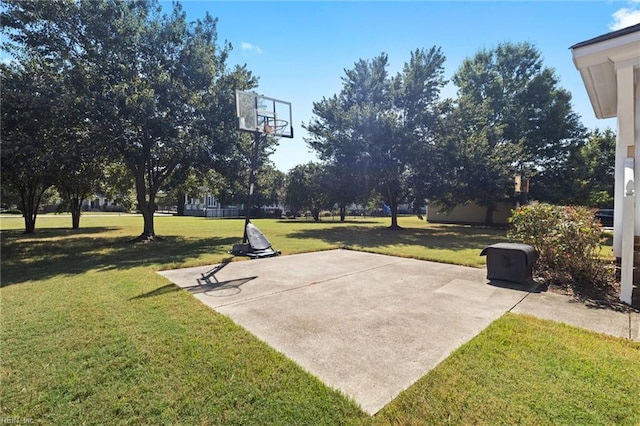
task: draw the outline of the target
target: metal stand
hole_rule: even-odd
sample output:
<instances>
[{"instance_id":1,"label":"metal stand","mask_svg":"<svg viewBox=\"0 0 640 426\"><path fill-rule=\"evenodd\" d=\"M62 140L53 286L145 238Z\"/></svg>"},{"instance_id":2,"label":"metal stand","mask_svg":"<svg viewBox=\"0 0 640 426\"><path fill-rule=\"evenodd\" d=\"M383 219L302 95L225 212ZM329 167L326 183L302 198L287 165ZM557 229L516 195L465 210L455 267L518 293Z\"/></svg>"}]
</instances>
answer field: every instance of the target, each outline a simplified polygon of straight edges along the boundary
<instances>
[{"instance_id":1,"label":"metal stand","mask_svg":"<svg viewBox=\"0 0 640 426\"><path fill-rule=\"evenodd\" d=\"M267 136L255 131L253 145L252 149L247 200L245 208L245 220L243 238L242 244L234 244L232 250L228 253L238 256L247 256L253 258L262 258L276 256L282 252L273 248L268 240L257 227L250 223L250 211L255 184L255 175L258 161L259 143Z\"/></svg>"},{"instance_id":2,"label":"metal stand","mask_svg":"<svg viewBox=\"0 0 640 426\"><path fill-rule=\"evenodd\" d=\"M257 164L259 149L259 145L261 140L266 136L258 132L254 132L254 137L250 166L250 172L248 184L248 191L247 200L245 208L245 220L243 238L243 244L247 244L247 225L250 221L250 212L252 200L252 197L255 185L255 176Z\"/></svg>"}]
</instances>

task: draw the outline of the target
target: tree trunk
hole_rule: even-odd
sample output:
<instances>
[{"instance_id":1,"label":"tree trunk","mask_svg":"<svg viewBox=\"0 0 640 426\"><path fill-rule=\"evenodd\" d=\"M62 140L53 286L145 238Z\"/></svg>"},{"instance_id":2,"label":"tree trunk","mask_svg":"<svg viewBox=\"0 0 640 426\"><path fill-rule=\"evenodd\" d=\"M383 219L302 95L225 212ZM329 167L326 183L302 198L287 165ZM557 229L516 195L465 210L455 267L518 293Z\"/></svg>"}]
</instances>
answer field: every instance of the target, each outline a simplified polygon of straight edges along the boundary
<instances>
[{"instance_id":1,"label":"tree trunk","mask_svg":"<svg viewBox=\"0 0 640 426\"><path fill-rule=\"evenodd\" d=\"M185 210L185 194L181 192L180 191L177 195L177 199L176 203L177 209L177 215L180 216L184 216Z\"/></svg>"},{"instance_id":2,"label":"tree trunk","mask_svg":"<svg viewBox=\"0 0 640 426\"><path fill-rule=\"evenodd\" d=\"M143 241L152 241L158 238L155 233L154 224L154 210L150 202L146 202L143 204L139 204L139 208L143 217L143 222L144 222L142 234L136 240Z\"/></svg>"},{"instance_id":3,"label":"tree trunk","mask_svg":"<svg viewBox=\"0 0 640 426\"><path fill-rule=\"evenodd\" d=\"M30 190L29 193L22 195L22 204L21 208L22 210L25 223L25 234L33 234L35 231L35 226L38 206L34 204L34 195Z\"/></svg>"},{"instance_id":4,"label":"tree trunk","mask_svg":"<svg viewBox=\"0 0 640 426\"><path fill-rule=\"evenodd\" d=\"M37 184L33 184L19 189L21 200L21 210L22 210L25 223L25 234L32 234L35 232L35 228L37 213L42 196L48 187L46 187L41 189L37 188Z\"/></svg>"},{"instance_id":5,"label":"tree trunk","mask_svg":"<svg viewBox=\"0 0 640 426\"><path fill-rule=\"evenodd\" d=\"M397 215L398 217L398 202L396 198L392 197L390 201L391 217L391 224L388 229L393 230L398 230L402 229L398 224Z\"/></svg>"},{"instance_id":6,"label":"tree trunk","mask_svg":"<svg viewBox=\"0 0 640 426\"><path fill-rule=\"evenodd\" d=\"M69 197L69 204L71 212L72 218L72 229L79 229L80 220L81 212L81 202L82 200L78 197Z\"/></svg>"},{"instance_id":7,"label":"tree trunk","mask_svg":"<svg viewBox=\"0 0 640 426\"><path fill-rule=\"evenodd\" d=\"M155 234L154 225L154 214L156 209L155 202L155 188L148 188L149 195L147 200L147 189L144 177L144 172L136 171L136 196L138 204L138 208L143 216L143 232L139 236L132 240L132 242L145 242L158 241L163 240Z\"/></svg>"},{"instance_id":8,"label":"tree trunk","mask_svg":"<svg viewBox=\"0 0 640 426\"><path fill-rule=\"evenodd\" d=\"M23 215L25 223L25 234L32 234L35 232L36 214L26 213L26 211Z\"/></svg>"},{"instance_id":9,"label":"tree trunk","mask_svg":"<svg viewBox=\"0 0 640 426\"><path fill-rule=\"evenodd\" d=\"M340 206L340 222L345 222L346 216L346 207L344 206Z\"/></svg>"},{"instance_id":10,"label":"tree trunk","mask_svg":"<svg viewBox=\"0 0 640 426\"><path fill-rule=\"evenodd\" d=\"M485 220L485 225L493 225L493 213L495 209L495 205L494 203L490 203L487 207L486 211Z\"/></svg>"}]
</instances>

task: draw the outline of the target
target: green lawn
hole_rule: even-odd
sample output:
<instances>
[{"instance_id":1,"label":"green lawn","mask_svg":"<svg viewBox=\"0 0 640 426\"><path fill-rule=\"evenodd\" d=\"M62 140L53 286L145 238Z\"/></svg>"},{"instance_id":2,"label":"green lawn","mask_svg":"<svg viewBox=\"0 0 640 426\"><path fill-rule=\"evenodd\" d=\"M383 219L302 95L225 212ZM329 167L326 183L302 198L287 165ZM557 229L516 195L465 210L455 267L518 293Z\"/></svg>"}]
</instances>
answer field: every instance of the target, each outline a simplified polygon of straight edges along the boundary
<instances>
[{"instance_id":1,"label":"green lawn","mask_svg":"<svg viewBox=\"0 0 640 426\"><path fill-rule=\"evenodd\" d=\"M437 424L448 423L559 424L640 424L640 344L523 316L505 315L412 386L372 419L351 401L333 390L223 316L206 307L156 274L156 270L217 263L230 257L226 251L241 238L243 221L177 217L156 217L156 231L167 240L161 243L132 245L126 242L140 233L143 219L132 215L84 215L81 221L82 229L72 232L70 216L39 216L36 235L22 235L22 218L0 217L2 264L0 374L0 419L29 419L42 424L309 424ZM388 219L358 219L348 223L262 220L254 222L284 254L341 247L477 266L485 262L478 252L485 246L504 239L504 231L460 226L429 225L414 218L401 218L402 232L385 230Z\"/></svg>"}]
</instances>

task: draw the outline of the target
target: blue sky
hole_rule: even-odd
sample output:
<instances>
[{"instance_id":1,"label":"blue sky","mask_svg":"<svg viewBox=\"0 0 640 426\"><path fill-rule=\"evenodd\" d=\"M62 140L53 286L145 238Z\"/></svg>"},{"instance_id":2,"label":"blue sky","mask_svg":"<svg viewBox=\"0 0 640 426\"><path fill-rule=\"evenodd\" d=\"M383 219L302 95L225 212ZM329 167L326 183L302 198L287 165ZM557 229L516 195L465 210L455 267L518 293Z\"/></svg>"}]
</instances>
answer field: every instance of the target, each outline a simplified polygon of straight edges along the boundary
<instances>
[{"instance_id":1,"label":"blue sky","mask_svg":"<svg viewBox=\"0 0 640 426\"><path fill-rule=\"evenodd\" d=\"M189 19L201 18L207 12L219 19L218 30L219 39L229 41L233 46L230 63L246 64L259 79L259 94L292 102L295 139L282 139L272 158L279 170L287 172L291 167L316 159L304 141L306 135L300 124L309 122L312 115L312 103L339 92L344 69L350 69L358 59L369 59L383 52L389 54L390 74L399 71L414 49L440 46L446 56L445 75L449 80L464 60L482 49L491 49L501 42L532 42L540 50L545 65L554 69L560 80L560 86L572 92L574 109L588 128L616 128L615 120L596 120L578 71L574 67L569 47L574 44L625 26L640 22L640 0L627 1L565 1L442 2L424 1L386 2L336 1L234 2L181 1ZM443 97L455 97L455 87L449 84L442 93ZM163 2L163 7L170 8L171 2Z\"/></svg>"}]
</instances>

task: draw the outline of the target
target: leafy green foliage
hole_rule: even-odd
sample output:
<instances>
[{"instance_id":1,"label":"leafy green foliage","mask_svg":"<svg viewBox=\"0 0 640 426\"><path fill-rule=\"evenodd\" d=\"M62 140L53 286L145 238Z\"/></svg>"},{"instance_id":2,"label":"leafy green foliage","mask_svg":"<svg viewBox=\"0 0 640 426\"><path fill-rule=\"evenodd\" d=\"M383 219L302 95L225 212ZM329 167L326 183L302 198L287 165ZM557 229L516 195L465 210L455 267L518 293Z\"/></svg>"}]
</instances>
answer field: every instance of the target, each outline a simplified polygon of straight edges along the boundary
<instances>
[{"instance_id":1,"label":"leafy green foliage","mask_svg":"<svg viewBox=\"0 0 640 426\"><path fill-rule=\"evenodd\" d=\"M532 191L532 197L555 204L580 204L596 208L613 208L613 198L616 136L611 129L602 130L596 129L587 134L587 137L578 144L574 144L568 147L565 161L550 165L537 176Z\"/></svg>"},{"instance_id":2,"label":"leafy green foliage","mask_svg":"<svg viewBox=\"0 0 640 426\"><path fill-rule=\"evenodd\" d=\"M320 221L320 213L321 209L327 206L328 200L327 192L328 184L328 176L326 168L320 164L311 162L306 164L294 167L287 175L286 198L287 203L293 212L304 212L309 210L316 222Z\"/></svg>"},{"instance_id":3,"label":"leafy green foliage","mask_svg":"<svg viewBox=\"0 0 640 426\"><path fill-rule=\"evenodd\" d=\"M29 234L34 232L37 214L44 192L55 183L59 170L58 141L64 129L56 118L61 113L57 98L62 85L59 77L50 62L36 57L28 57L20 64L14 63L1 65L2 79L2 92L1 131L2 135L1 158L2 184L5 190L18 195L20 209L24 214L25 233Z\"/></svg>"},{"instance_id":4,"label":"leafy green foliage","mask_svg":"<svg viewBox=\"0 0 640 426\"><path fill-rule=\"evenodd\" d=\"M429 147L433 142L435 125L439 117L438 101L440 90L444 85L443 70L444 56L438 47L411 51L411 58L396 76L388 76L388 57L384 53L370 60L358 60L352 69L345 70L341 93L314 103L314 116L306 128L311 136L307 141L312 148L317 151L321 159L331 165L339 187L334 193L339 204L366 198L349 191L348 180L352 180L352 188L358 188L363 194L375 189L391 207L391 228L397 228L397 205L408 196L417 179L412 179L416 172L418 159L427 160Z\"/></svg>"},{"instance_id":5,"label":"leafy green foliage","mask_svg":"<svg viewBox=\"0 0 640 426\"><path fill-rule=\"evenodd\" d=\"M558 78L552 69L543 66L540 51L533 45L526 42L521 43L502 43L492 50L481 50L471 58L464 61L453 80L459 90L459 97L467 97L476 105L484 104L490 110L490 124L502 127L502 138L514 145L521 145L522 151L521 162L532 167L543 167L550 161L555 161L567 146L583 135L584 130L579 122L579 118L571 109L571 94L558 86Z\"/></svg>"},{"instance_id":6,"label":"leafy green foliage","mask_svg":"<svg viewBox=\"0 0 640 426\"><path fill-rule=\"evenodd\" d=\"M285 192L286 174L276 169L274 165L271 162L264 164L257 170L256 177L256 191L253 197L253 204L258 207L268 206L281 203L283 204L285 200Z\"/></svg>"},{"instance_id":7,"label":"leafy green foliage","mask_svg":"<svg viewBox=\"0 0 640 426\"><path fill-rule=\"evenodd\" d=\"M558 79L553 70L543 66L540 53L533 45L526 43L503 43L491 50L481 50L472 57L465 60L452 80L459 89L453 113L447 122L450 126L448 138L453 139L448 143L451 156L447 164L453 171L450 184L451 194L443 200L455 204L466 201L473 201L488 208L487 222L491 221L492 210L496 203L513 196L513 176L517 173L524 177L529 178L550 168L566 168L568 148L580 145L584 132L578 116L571 110L571 95L565 90L558 87Z\"/></svg>"},{"instance_id":8,"label":"leafy green foliage","mask_svg":"<svg viewBox=\"0 0 640 426\"><path fill-rule=\"evenodd\" d=\"M204 19L189 23L180 5L175 3L171 14L161 14L157 1L131 2L120 0L105 2L82 2L50 1L42 9L40 4L9 0L2 19L7 23L8 45L19 61L30 55L48 58L58 66L58 72L71 75L66 86L77 84L79 99L88 112L83 122L88 122L92 142L107 147L129 168L134 179L138 208L146 219L140 239L155 239L154 215L157 193L178 169L191 167L214 168L227 163L229 158L236 155L238 140L236 132L233 93L235 89L245 90L255 86L256 80L245 67L227 68L226 62L231 46L227 44L219 46L217 39L217 21L207 14Z\"/></svg>"},{"instance_id":9,"label":"leafy green foliage","mask_svg":"<svg viewBox=\"0 0 640 426\"><path fill-rule=\"evenodd\" d=\"M514 144L503 137L504 125L495 122L494 112L488 100L482 100L480 104L463 94L458 98L456 106L447 118L449 133L443 137L442 149L447 150L444 165L449 172L445 175L450 188L437 199L444 206L449 208L472 201L487 208L485 223L493 224L493 211L499 202L506 200L513 195L513 183L514 167L522 150L518 144Z\"/></svg>"},{"instance_id":10,"label":"leafy green foliage","mask_svg":"<svg viewBox=\"0 0 640 426\"><path fill-rule=\"evenodd\" d=\"M599 256L602 233L601 226L592 209L579 206L555 206L543 203L534 203L514 210L510 220L511 228L508 235L511 239L531 245L537 250L539 257L536 269L539 275L547 284L570 288L580 295L589 296L608 292L613 279L613 271L610 265Z\"/></svg>"}]
</instances>

